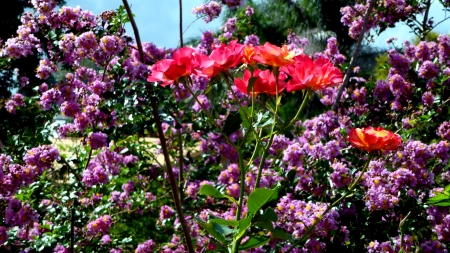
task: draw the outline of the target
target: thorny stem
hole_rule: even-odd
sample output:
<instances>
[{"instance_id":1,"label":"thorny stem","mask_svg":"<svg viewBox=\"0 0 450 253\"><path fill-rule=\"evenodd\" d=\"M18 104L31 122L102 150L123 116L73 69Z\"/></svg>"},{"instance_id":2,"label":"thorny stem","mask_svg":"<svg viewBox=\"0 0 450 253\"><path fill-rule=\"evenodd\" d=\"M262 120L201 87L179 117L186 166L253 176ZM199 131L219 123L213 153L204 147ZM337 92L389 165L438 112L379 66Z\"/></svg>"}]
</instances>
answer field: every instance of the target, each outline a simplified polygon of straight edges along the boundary
<instances>
[{"instance_id":1,"label":"thorny stem","mask_svg":"<svg viewBox=\"0 0 450 253\"><path fill-rule=\"evenodd\" d=\"M338 107L343 91L348 84L353 67L360 50L361 45L365 34L368 21L373 8L376 2L377 1L371 1L364 17L364 20L361 32L358 38L357 44L356 45L350 62L345 75L343 83L340 87L335 101L333 105L332 110L335 112L337 112Z\"/></svg>"},{"instance_id":2,"label":"thorny stem","mask_svg":"<svg viewBox=\"0 0 450 253\"><path fill-rule=\"evenodd\" d=\"M371 160L372 160L373 154L369 154L369 156L358 178L349 186L347 191L338 199L330 205L327 208L318 218L312 225L308 227L308 228L300 239L295 242L286 252L287 253L291 252L294 248L302 243L307 240L308 237L314 228L321 222L324 217L331 209L337 205L344 199L350 195L352 191L362 178L365 172L366 172Z\"/></svg>"},{"instance_id":3,"label":"thorny stem","mask_svg":"<svg viewBox=\"0 0 450 253\"><path fill-rule=\"evenodd\" d=\"M241 149L238 149L239 166L240 172L240 189L239 200L236 215L236 221L239 221L241 218L243 202L245 190L245 176L246 168L244 165L243 157ZM232 246L231 253L237 253L239 250L239 246L243 238L241 237L239 238L235 238L233 241Z\"/></svg>"}]
</instances>

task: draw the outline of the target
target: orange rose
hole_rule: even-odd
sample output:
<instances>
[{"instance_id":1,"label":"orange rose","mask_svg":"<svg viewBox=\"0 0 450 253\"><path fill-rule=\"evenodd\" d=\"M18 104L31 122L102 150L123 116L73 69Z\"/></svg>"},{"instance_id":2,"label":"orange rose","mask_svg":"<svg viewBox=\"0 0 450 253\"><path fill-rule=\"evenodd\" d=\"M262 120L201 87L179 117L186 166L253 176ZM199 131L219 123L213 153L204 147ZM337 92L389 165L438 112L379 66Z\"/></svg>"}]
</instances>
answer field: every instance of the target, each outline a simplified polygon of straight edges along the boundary
<instances>
[{"instance_id":1,"label":"orange rose","mask_svg":"<svg viewBox=\"0 0 450 253\"><path fill-rule=\"evenodd\" d=\"M252 45L248 45L244 47L243 52L243 57L242 61L243 63L249 65L253 65L257 63L255 62L257 61L253 60L253 56L255 55L254 48Z\"/></svg>"},{"instance_id":2,"label":"orange rose","mask_svg":"<svg viewBox=\"0 0 450 253\"><path fill-rule=\"evenodd\" d=\"M361 149L369 152L377 150L395 150L401 145L402 141L400 137L396 134L381 127L373 128L372 126L367 128L352 128L348 136L348 140L353 147Z\"/></svg>"},{"instance_id":3,"label":"orange rose","mask_svg":"<svg viewBox=\"0 0 450 253\"><path fill-rule=\"evenodd\" d=\"M286 45L280 48L280 47L273 45L267 42L262 46L258 46L254 47L254 53L255 55L251 58L255 61L262 64L275 67L279 67L294 63L293 59L295 55L295 51L289 51Z\"/></svg>"}]
</instances>

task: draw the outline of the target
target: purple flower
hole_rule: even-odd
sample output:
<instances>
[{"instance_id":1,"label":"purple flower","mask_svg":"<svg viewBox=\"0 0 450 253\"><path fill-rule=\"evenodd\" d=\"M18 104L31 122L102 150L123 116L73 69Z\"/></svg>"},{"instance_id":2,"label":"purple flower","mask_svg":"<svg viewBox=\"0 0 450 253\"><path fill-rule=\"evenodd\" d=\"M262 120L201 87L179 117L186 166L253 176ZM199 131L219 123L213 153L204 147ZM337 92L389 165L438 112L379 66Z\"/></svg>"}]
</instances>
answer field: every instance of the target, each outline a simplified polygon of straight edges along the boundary
<instances>
[{"instance_id":1,"label":"purple flower","mask_svg":"<svg viewBox=\"0 0 450 253\"><path fill-rule=\"evenodd\" d=\"M425 92L422 96L422 102L424 105L428 107L432 107L434 101L434 97L431 92L427 92L429 91Z\"/></svg>"},{"instance_id":2,"label":"purple flower","mask_svg":"<svg viewBox=\"0 0 450 253\"><path fill-rule=\"evenodd\" d=\"M160 214L159 219L162 220L167 219L172 217L174 213L174 210L169 206L165 205L163 206L162 206L160 210Z\"/></svg>"},{"instance_id":3,"label":"purple flower","mask_svg":"<svg viewBox=\"0 0 450 253\"><path fill-rule=\"evenodd\" d=\"M69 249L68 249L63 246L58 244L54 249L54 253L69 253Z\"/></svg>"},{"instance_id":4,"label":"purple flower","mask_svg":"<svg viewBox=\"0 0 450 253\"><path fill-rule=\"evenodd\" d=\"M156 245L153 240L149 239L151 240L149 240L138 245L138 246L135 251L135 253L152 253L154 250L156 246Z\"/></svg>"},{"instance_id":5,"label":"purple flower","mask_svg":"<svg viewBox=\"0 0 450 253\"><path fill-rule=\"evenodd\" d=\"M209 99L204 95L202 94L197 97L198 101L196 99L196 101L192 107L193 111L197 113L200 111L204 110L208 111L211 109L211 105Z\"/></svg>"},{"instance_id":6,"label":"purple flower","mask_svg":"<svg viewBox=\"0 0 450 253\"><path fill-rule=\"evenodd\" d=\"M207 4L202 4L201 6L195 7L193 8L192 13L195 15L202 17L205 22L208 23L217 17L218 17L221 11L221 5L215 1L211 1Z\"/></svg>"},{"instance_id":7,"label":"purple flower","mask_svg":"<svg viewBox=\"0 0 450 253\"><path fill-rule=\"evenodd\" d=\"M439 75L440 69L437 65L430 61L424 61L420 68L419 67L418 73L419 77L421 77L427 79L431 79L436 77Z\"/></svg>"},{"instance_id":8,"label":"purple flower","mask_svg":"<svg viewBox=\"0 0 450 253\"><path fill-rule=\"evenodd\" d=\"M252 16L254 13L254 9L252 7L248 6L246 8L245 14L248 16Z\"/></svg>"},{"instance_id":9,"label":"purple flower","mask_svg":"<svg viewBox=\"0 0 450 253\"><path fill-rule=\"evenodd\" d=\"M108 215L105 215L87 224L87 233L90 235L99 235L97 234L103 235L107 234L113 222L112 218Z\"/></svg>"},{"instance_id":10,"label":"purple flower","mask_svg":"<svg viewBox=\"0 0 450 253\"><path fill-rule=\"evenodd\" d=\"M449 140L450 140L450 122L446 121L444 121L438 128L437 132L436 132L438 136L439 136L444 139Z\"/></svg>"},{"instance_id":11,"label":"purple flower","mask_svg":"<svg viewBox=\"0 0 450 253\"><path fill-rule=\"evenodd\" d=\"M27 151L26 155L24 157L24 161L25 161L27 165L35 167L41 172L45 169L46 169L50 168L52 164L55 160L59 160L60 157L57 149L49 145L43 145L45 146L40 146Z\"/></svg>"},{"instance_id":12,"label":"purple flower","mask_svg":"<svg viewBox=\"0 0 450 253\"><path fill-rule=\"evenodd\" d=\"M101 244L107 244L111 242L111 240L110 236L106 234L107 235L103 235L101 239Z\"/></svg>"},{"instance_id":13,"label":"purple flower","mask_svg":"<svg viewBox=\"0 0 450 253\"><path fill-rule=\"evenodd\" d=\"M243 44L245 45L249 45L258 46L260 44L259 37L257 35L253 34L246 36Z\"/></svg>"},{"instance_id":14,"label":"purple flower","mask_svg":"<svg viewBox=\"0 0 450 253\"><path fill-rule=\"evenodd\" d=\"M93 148L94 150L102 148L107 146L107 136L105 133L99 132L94 132L87 138L86 139L87 144Z\"/></svg>"},{"instance_id":15,"label":"purple flower","mask_svg":"<svg viewBox=\"0 0 450 253\"><path fill-rule=\"evenodd\" d=\"M6 227L2 226L0 226L0 245L2 245L8 240L8 236Z\"/></svg>"}]
</instances>

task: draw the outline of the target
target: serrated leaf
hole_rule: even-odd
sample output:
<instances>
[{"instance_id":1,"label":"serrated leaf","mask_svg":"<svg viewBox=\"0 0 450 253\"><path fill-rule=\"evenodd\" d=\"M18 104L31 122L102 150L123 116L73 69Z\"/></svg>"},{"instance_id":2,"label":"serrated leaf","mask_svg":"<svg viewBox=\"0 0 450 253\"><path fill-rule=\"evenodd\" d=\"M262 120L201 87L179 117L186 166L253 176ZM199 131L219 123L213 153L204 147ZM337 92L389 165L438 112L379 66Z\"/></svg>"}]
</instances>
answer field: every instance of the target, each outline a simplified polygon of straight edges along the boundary
<instances>
[{"instance_id":1,"label":"serrated leaf","mask_svg":"<svg viewBox=\"0 0 450 253\"><path fill-rule=\"evenodd\" d=\"M239 250L244 250L259 247L268 243L270 239L270 237L264 236L256 237L250 237L246 242L239 246Z\"/></svg>"},{"instance_id":2,"label":"serrated leaf","mask_svg":"<svg viewBox=\"0 0 450 253\"><path fill-rule=\"evenodd\" d=\"M273 189L261 188L257 188L252 192L248 198L248 212L254 215L263 205L272 200L277 198L278 194L278 190L277 188Z\"/></svg>"}]
</instances>

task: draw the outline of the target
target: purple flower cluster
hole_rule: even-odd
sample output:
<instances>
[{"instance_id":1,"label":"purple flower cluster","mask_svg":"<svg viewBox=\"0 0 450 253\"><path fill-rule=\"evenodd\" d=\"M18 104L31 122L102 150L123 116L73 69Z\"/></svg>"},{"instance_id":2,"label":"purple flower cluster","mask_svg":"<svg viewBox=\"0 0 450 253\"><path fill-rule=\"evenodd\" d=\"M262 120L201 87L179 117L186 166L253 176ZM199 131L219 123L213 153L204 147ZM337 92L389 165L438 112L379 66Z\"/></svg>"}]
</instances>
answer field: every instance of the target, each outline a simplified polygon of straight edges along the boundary
<instances>
[{"instance_id":1,"label":"purple flower cluster","mask_svg":"<svg viewBox=\"0 0 450 253\"><path fill-rule=\"evenodd\" d=\"M48 145L43 145L45 146L40 146L27 151L26 155L24 156L24 160L27 165L36 168L36 169L40 174L44 170L50 168L52 164L55 160L59 160L60 157L57 149L53 147Z\"/></svg>"},{"instance_id":2,"label":"purple flower cluster","mask_svg":"<svg viewBox=\"0 0 450 253\"><path fill-rule=\"evenodd\" d=\"M420 9L420 4L416 3L413 5L406 5L405 0L389 0L387 1L383 1L383 9L377 10L376 13L374 9L370 16L366 29L367 30L378 27L385 27L390 26L412 14ZM352 7L348 6L341 8L342 17L341 21L344 25L349 27L349 36L356 39L362 31L363 22L363 18L367 11L369 3L365 3L367 5L357 4Z\"/></svg>"},{"instance_id":3,"label":"purple flower cluster","mask_svg":"<svg viewBox=\"0 0 450 253\"><path fill-rule=\"evenodd\" d=\"M205 22L208 23L220 15L222 8L220 4L215 1L211 1L207 4L202 4L201 6L195 7L192 9L192 13L195 15L202 17Z\"/></svg>"},{"instance_id":4,"label":"purple flower cluster","mask_svg":"<svg viewBox=\"0 0 450 253\"><path fill-rule=\"evenodd\" d=\"M88 223L86 233L89 235L95 236L100 235L104 235L108 233L110 228L113 223L111 216L107 215L103 215L105 216L100 217L97 219Z\"/></svg>"},{"instance_id":5,"label":"purple flower cluster","mask_svg":"<svg viewBox=\"0 0 450 253\"><path fill-rule=\"evenodd\" d=\"M117 176L120 172L122 167L130 163L134 163L138 161L137 157L133 156L134 155L125 156L119 153L119 151L113 151L106 149L99 153L91 160L86 169L83 173L82 181L87 187L91 187L94 185L107 183L109 180L109 175L113 176Z\"/></svg>"},{"instance_id":6,"label":"purple flower cluster","mask_svg":"<svg viewBox=\"0 0 450 253\"><path fill-rule=\"evenodd\" d=\"M9 113L16 114L16 110L18 107L25 106L24 98L22 94L18 94L18 93L13 95L12 99L7 102L6 103L5 105L6 109Z\"/></svg>"},{"instance_id":7,"label":"purple flower cluster","mask_svg":"<svg viewBox=\"0 0 450 253\"><path fill-rule=\"evenodd\" d=\"M151 239L149 240L138 245L138 246L135 251L135 253L152 253L154 250L156 246L155 242Z\"/></svg>"},{"instance_id":8,"label":"purple flower cluster","mask_svg":"<svg viewBox=\"0 0 450 253\"><path fill-rule=\"evenodd\" d=\"M332 210L323 216L323 212L327 209L327 204L318 202L314 203L294 199L288 195L281 198L275 210L278 216L278 220L276 225L284 229L295 238L299 238L306 232L307 228L318 222L315 228L309 237L310 238L328 238L331 234L331 232L340 229L338 222L339 214L336 210ZM325 245L323 244L318 244L321 246L315 249L319 252L324 249ZM319 222L318 218L322 218Z\"/></svg>"}]
</instances>

